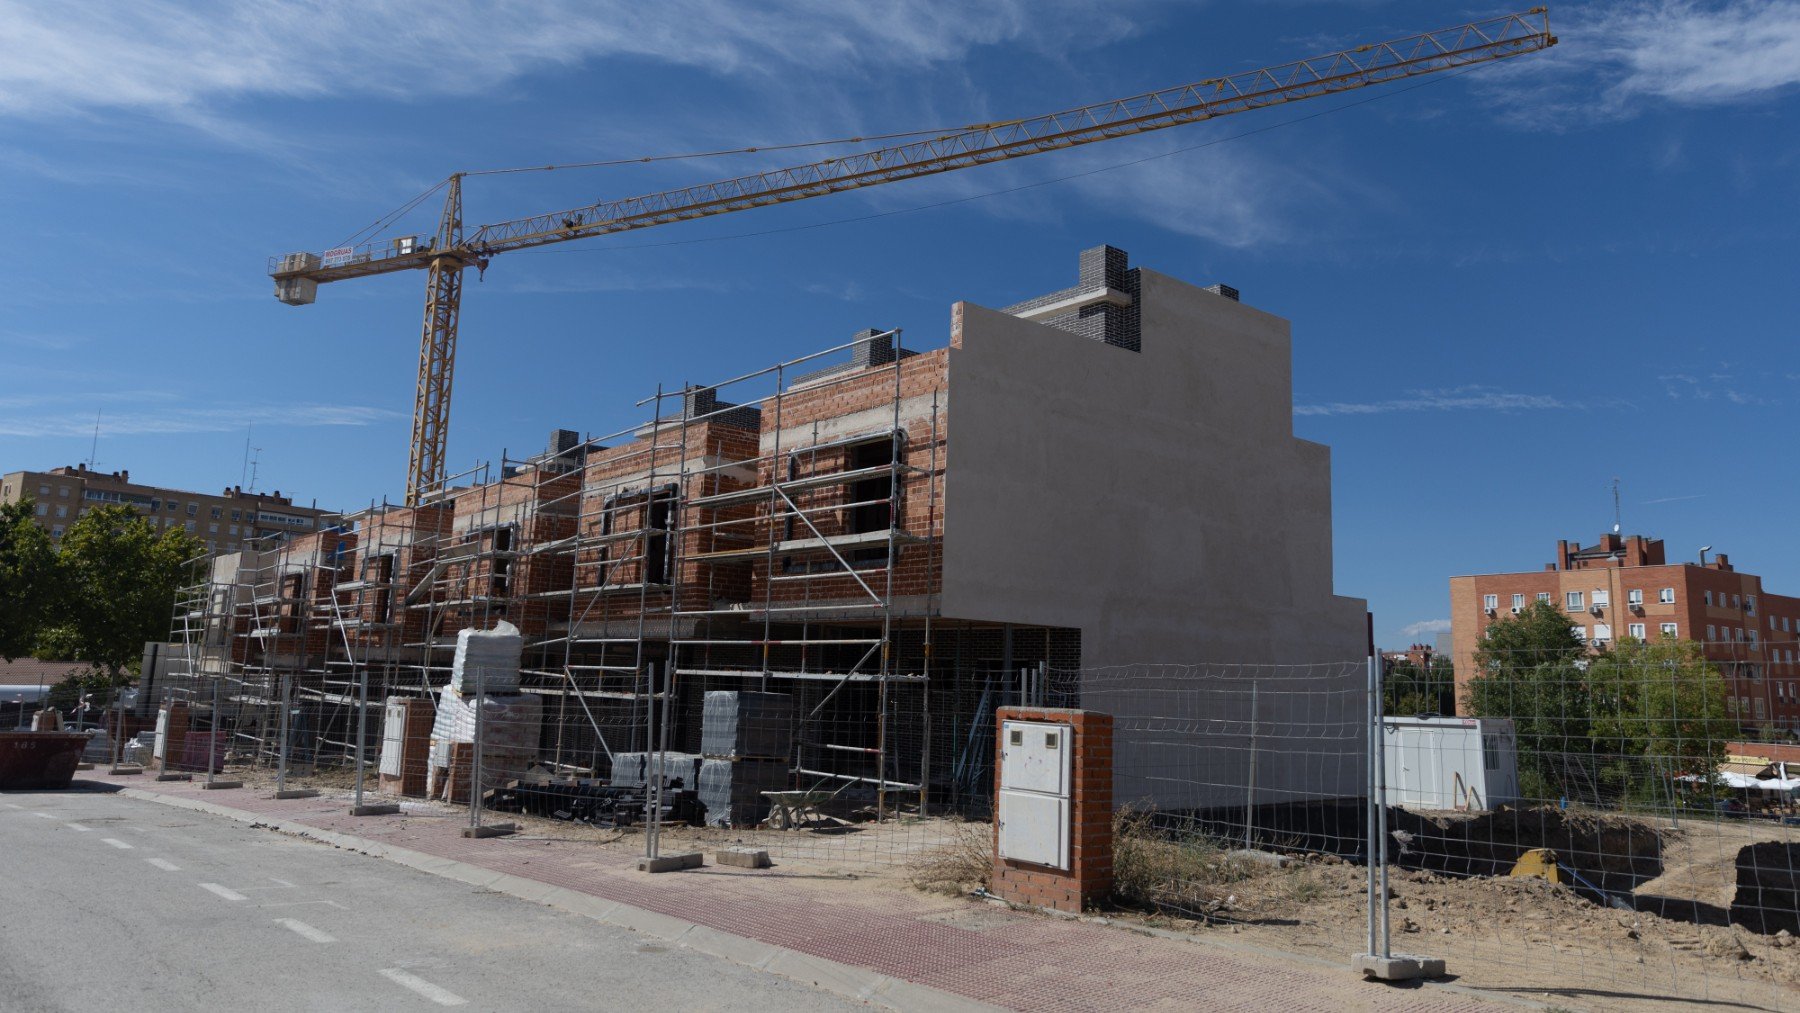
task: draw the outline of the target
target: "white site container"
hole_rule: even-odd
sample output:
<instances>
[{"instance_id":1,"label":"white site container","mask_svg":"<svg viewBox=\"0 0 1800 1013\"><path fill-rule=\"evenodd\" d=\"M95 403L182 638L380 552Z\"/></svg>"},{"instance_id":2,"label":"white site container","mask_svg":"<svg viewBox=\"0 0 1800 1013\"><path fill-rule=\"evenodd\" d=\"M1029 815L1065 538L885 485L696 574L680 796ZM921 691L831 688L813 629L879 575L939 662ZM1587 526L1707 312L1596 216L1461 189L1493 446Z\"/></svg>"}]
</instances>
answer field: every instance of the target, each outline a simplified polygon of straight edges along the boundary
<instances>
[{"instance_id":1,"label":"white site container","mask_svg":"<svg viewBox=\"0 0 1800 1013\"><path fill-rule=\"evenodd\" d=\"M1002 728L998 825L998 846L1000 857L1065 870L1070 867L1072 752L1071 725L1041 722L1005 721Z\"/></svg>"},{"instance_id":2,"label":"white site container","mask_svg":"<svg viewBox=\"0 0 1800 1013\"><path fill-rule=\"evenodd\" d=\"M1415 810L1440 811L1484 811L1518 800L1517 739L1511 719L1435 717L1384 717L1384 740L1387 804Z\"/></svg>"}]
</instances>

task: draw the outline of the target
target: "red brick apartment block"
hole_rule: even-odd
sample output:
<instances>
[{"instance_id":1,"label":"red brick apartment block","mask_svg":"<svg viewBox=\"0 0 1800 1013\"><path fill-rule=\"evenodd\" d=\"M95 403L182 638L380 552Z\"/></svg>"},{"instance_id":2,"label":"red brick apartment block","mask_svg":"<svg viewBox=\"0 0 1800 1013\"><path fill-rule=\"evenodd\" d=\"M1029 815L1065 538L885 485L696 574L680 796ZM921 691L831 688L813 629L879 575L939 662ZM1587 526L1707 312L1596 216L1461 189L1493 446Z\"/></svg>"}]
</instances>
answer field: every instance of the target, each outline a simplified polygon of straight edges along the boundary
<instances>
[{"instance_id":1,"label":"red brick apartment block","mask_svg":"<svg viewBox=\"0 0 1800 1013\"><path fill-rule=\"evenodd\" d=\"M1662 540L1608 533L1591 547L1560 539L1555 560L1540 570L1452 577L1449 583L1458 705L1463 706L1468 680L1477 674L1474 657L1489 626L1542 599L1567 615L1570 626L1599 651L1628 638L1654 640L1664 636L1703 643L1705 656L1730 679L1734 715L1745 728L1800 728L1800 598L1765 592L1761 577L1736 570L1725 553L1713 554L1703 562L1668 562Z\"/></svg>"},{"instance_id":2,"label":"red brick apartment block","mask_svg":"<svg viewBox=\"0 0 1800 1013\"><path fill-rule=\"evenodd\" d=\"M1002 707L996 711L995 785L998 792L1000 755L1004 747L1004 721L1029 721L1071 725L1073 743L1070 850L1070 869L1063 870L1000 858L997 820L991 891L1010 902L1076 913L1109 896L1113 885L1113 722L1110 714L1060 708Z\"/></svg>"}]
</instances>

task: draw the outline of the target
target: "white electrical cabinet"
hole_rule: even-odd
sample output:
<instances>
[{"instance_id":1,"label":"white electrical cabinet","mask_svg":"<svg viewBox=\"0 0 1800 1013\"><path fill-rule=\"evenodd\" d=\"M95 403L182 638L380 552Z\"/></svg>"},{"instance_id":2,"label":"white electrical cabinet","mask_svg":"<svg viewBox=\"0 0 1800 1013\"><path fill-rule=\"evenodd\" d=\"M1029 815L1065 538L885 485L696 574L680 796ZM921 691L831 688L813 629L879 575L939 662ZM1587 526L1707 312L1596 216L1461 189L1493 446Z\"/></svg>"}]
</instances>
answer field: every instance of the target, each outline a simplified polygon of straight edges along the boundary
<instances>
[{"instance_id":1,"label":"white electrical cabinet","mask_svg":"<svg viewBox=\"0 0 1800 1013\"><path fill-rule=\"evenodd\" d=\"M1071 725L1022 721L1005 721L1002 726L999 804L999 851L1001 857L1064 870L1070 868L1070 843L1072 764Z\"/></svg>"}]
</instances>

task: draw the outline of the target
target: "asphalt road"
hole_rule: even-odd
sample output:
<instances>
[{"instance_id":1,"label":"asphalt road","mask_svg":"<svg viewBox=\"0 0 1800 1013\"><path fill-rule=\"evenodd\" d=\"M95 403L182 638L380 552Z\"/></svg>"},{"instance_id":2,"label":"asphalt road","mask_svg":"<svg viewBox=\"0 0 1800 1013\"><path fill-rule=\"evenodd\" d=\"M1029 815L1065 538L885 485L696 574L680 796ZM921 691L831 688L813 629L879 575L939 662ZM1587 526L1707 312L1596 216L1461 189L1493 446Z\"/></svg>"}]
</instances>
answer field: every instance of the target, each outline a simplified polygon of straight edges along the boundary
<instances>
[{"instance_id":1,"label":"asphalt road","mask_svg":"<svg viewBox=\"0 0 1800 1013\"><path fill-rule=\"evenodd\" d=\"M494 892L218 817L97 792L0 792L0 1011L256 1010L255 1011L433 1010L459 1005L471 1010L837 1010L866 1008L775 976Z\"/></svg>"}]
</instances>

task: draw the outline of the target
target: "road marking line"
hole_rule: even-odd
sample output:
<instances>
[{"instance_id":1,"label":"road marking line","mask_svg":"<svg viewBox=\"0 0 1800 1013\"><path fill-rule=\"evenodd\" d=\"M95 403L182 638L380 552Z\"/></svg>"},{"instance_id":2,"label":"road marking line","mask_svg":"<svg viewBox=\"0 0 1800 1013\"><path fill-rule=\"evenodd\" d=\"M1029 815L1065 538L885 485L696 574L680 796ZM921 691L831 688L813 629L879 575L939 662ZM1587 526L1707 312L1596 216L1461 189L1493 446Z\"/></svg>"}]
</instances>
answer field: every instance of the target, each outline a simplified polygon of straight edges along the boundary
<instances>
[{"instance_id":1,"label":"road marking line","mask_svg":"<svg viewBox=\"0 0 1800 1013\"><path fill-rule=\"evenodd\" d=\"M295 884L280 878L270 877L271 881L283 887L291 888L295 887Z\"/></svg>"},{"instance_id":2,"label":"road marking line","mask_svg":"<svg viewBox=\"0 0 1800 1013\"><path fill-rule=\"evenodd\" d=\"M80 832L91 832L93 828L77 823L71 822L64 824L74 830Z\"/></svg>"},{"instance_id":3,"label":"road marking line","mask_svg":"<svg viewBox=\"0 0 1800 1013\"><path fill-rule=\"evenodd\" d=\"M157 858L147 858L146 862L159 869L172 872L177 871L181 871L180 868L167 860L159 857Z\"/></svg>"},{"instance_id":4,"label":"road marking line","mask_svg":"<svg viewBox=\"0 0 1800 1013\"><path fill-rule=\"evenodd\" d=\"M281 925L309 940L319 943L332 943L337 941L335 937L306 923L293 919L276 919L276 923Z\"/></svg>"},{"instance_id":5,"label":"road marking line","mask_svg":"<svg viewBox=\"0 0 1800 1013\"><path fill-rule=\"evenodd\" d=\"M57 819L54 815L42 812L33 812L33 815L41 818L50 819Z\"/></svg>"},{"instance_id":6,"label":"road marking line","mask_svg":"<svg viewBox=\"0 0 1800 1013\"><path fill-rule=\"evenodd\" d=\"M199 883L200 887L228 901L241 901L246 899L245 895L223 886L215 883Z\"/></svg>"},{"instance_id":7,"label":"road marking line","mask_svg":"<svg viewBox=\"0 0 1800 1013\"><path fill-rule=\"evenodd\" d=\"M116 848L124 850L129 850L133 848L132 844L113 838L101 839L105 843Z\"/></svg>"},{"instance_id":8,"label":"road marking line","mask_svg":"<svg viewBox=\"0 0 1800 1013\"><path fill-rule=\"evenodd\" d=\"M258 906L265 909L271 909L276 907L314 905L327 905L343 910L350 910L344 905L332 900L311 900L295 902L269 903L259 904Z\"/></svg>"},{"instance_id":9,"label":"road marking line","mask_svg":"<svg viewBox=\"0 0 1800 1013\"><path fill-rule=\"evenodd\" d=\"M453 1006L466 1004L467 1000L449 991L405 971L396 968L380 969L381 974L390 980L440 1005Z\"/></svg>"},{"instance_id":10,"label":"road marking line","mask_svg":"<svg viewBox=\"0 0 1800 1013\"><path fill-rule=\"evenodd\" d=\"M22 805L11 803L3 803L6 807L14 809L21 810L24 808Z\"/></svg>"}]
</instances>

